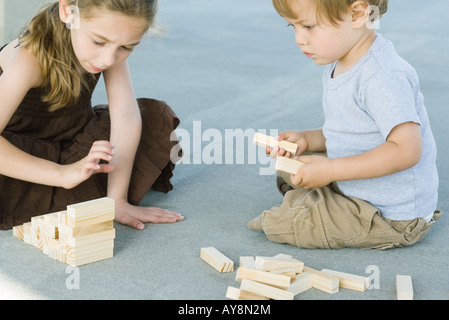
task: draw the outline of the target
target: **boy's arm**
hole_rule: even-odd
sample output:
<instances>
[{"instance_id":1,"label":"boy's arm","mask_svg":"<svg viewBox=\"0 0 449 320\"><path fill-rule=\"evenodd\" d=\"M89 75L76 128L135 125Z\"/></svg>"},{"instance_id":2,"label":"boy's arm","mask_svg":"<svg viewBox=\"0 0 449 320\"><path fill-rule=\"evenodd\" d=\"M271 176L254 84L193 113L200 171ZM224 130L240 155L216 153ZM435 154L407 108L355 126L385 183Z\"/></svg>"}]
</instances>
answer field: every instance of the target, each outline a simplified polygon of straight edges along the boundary
<instances>
[{"instance_id":1,"label":"boy's arm","mask_svg":"<svg viewBox=\"0 0 449 320\"><path fill-rule=\"evenodd\" d=\"M411 168L420 161L422 152L422 140L420 128L418 124L412 122L408 122L399 125L394 128L388 137L386 142L371 150L358 155L333 159L329 159L322 157L307 156L299 157L298 160L306 163L307 165L302 167L297 174L292 177L292 182L300 187L315 188L324 186L333 181L339 181L365 179L375 178L392 174Z\"/></svg>"}]
</instances>

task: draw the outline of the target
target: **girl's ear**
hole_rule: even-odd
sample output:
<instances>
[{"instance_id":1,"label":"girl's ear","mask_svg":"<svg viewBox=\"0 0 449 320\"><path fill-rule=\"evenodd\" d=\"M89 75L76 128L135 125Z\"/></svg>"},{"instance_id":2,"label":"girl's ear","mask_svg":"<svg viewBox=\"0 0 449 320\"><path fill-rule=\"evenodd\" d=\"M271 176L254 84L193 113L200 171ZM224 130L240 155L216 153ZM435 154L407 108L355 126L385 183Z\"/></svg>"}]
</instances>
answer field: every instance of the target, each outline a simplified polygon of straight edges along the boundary
<instances>
[{"instance_id":1,"label":"girl's ear","mask_svg":"<svg viewBox=\"0 0 449 320\"><path fill-rule=\"evenodd\" d=\"M351 6L350 8L352 16L352 23L354 27L354 28L358 28L362 27L367 24L367 22L369 19L371 11L370 5L365 1L355 1Z\"/></svg>"},{"instance_id":2,"label":"girl's ear","mask_svg":"<svg viewBox=\"0 0 449 320\"><path fill-rule=\"evenodd\" d=\"M66 9L70 6L69 5L66 0L59 0L59 13L61 21L65 23L68 23L69 17L69 10Z\"/></svg>"}]
</instances>

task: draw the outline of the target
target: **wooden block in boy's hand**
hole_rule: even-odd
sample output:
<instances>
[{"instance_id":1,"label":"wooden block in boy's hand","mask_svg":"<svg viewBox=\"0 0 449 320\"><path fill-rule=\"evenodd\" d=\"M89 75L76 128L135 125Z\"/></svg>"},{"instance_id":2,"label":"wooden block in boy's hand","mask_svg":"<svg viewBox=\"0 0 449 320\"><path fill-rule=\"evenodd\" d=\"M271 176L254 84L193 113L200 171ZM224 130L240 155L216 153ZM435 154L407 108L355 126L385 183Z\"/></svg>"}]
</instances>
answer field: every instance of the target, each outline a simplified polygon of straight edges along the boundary
<instances>
[{"instance_id":1,"label":"wooden block in boy's hand","mask_svg":"<svg viewBox=\"0 0 449 320\"><path fill-rule=\"evenodd\" d=\"M286 172L292 174L296 174L301 167L305 165L304 163L290 158L284 157L280 157L280 155L277 159L275 167L276 172L277 171L281 171Z\"/></svg>"},{"instance_id":2,"label":"wooden block in boy's hand","mask_svg":"<svg viewBox=\"0 0 449 320\"><path fill-rule=\"evenodd\" d=\"M297 150L298 145L294 143L285 140L279 141L276 138L269 136L256 132L255 137L254 135L253 143L259 146L266 147L268 146L273 148L274 147L278 146L286 151L292 153L290 154L295 155Z\"/></svg>"}]
</instances>

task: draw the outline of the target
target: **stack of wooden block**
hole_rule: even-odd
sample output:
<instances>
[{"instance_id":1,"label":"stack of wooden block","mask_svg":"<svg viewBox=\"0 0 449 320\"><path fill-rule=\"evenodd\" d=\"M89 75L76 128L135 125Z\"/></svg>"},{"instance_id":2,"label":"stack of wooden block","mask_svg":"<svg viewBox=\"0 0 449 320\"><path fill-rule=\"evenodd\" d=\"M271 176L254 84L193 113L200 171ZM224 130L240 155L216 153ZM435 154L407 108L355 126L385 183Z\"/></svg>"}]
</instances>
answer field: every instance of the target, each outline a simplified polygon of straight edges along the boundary
<instances>
[{"instance_id":1,"label":"stack of wooden block","mask_svg":"<svg viewBox=\"0 0 449 320\"><path fill-rule=\"evenodd\" d=\"M38 248L45 254L54 259L73 266L78 266L114 257L113 253L115 234L115 230L113 226L113 222L115 215L115 203L113 199L107 198L102 198L94 200L67 206L67 210L35 217L29 222L13 228L13 235L27 243Z\"/></svg>"}]
</instances>

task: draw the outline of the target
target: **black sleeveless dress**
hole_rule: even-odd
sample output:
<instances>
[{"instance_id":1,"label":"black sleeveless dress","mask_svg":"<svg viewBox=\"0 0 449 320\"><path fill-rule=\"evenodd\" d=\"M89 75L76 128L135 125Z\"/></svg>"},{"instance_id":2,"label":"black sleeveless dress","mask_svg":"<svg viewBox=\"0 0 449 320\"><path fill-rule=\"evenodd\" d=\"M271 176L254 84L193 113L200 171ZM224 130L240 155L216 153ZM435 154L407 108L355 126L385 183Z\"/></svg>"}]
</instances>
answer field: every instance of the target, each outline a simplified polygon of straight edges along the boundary
<instances>
[{"instance_id":1,"label":"black sleeveless dress","mask_svg":"<svg viewBox=\"0 0 449 320\"><path fill-rule=\"evenodd\" d=\"M84 88L80 98L76 104L70 105L53 112L48 111L49 105L41 100L46 88L33 88L26 95L1 135L16 147L32 155L61 164L73 163L87 156L94 141L110 139L110 121L108 105L91 106L91 97L99 78L99 74L94 77L88 75L88 88ZM173 110L164 102L152 99L137 99L142 117L142 136L136 155L127 200L134 205L138 205L147 192L151 189L162 192L167 192L173 189L170 179L175 166L170 159L170 152L179 141L170 141L170 136L180 122ZM65 210L67 205L107 196L107 174L96 174L71 190L26 182L0 175L0 229L6 230L29 221L31 217L58 211ZM3 72L0 67L0 77Z\"/></svg>"}]
</instances>

